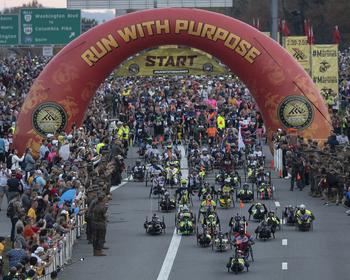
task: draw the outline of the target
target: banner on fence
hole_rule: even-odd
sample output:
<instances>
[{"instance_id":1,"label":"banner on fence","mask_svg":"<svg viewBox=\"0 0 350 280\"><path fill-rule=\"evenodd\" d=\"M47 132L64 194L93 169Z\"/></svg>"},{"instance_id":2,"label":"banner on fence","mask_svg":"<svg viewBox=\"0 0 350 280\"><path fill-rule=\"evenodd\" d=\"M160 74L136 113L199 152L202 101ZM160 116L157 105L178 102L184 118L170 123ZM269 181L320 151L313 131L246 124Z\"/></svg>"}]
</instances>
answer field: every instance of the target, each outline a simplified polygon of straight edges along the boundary
<instances>
[{"instance_id":1,"label":"banner on fence","mask_svg":"<svg viewBox=\"0 0 350 280\"><path fill-rule=\"evenodd\" d=\"M304 69L310 75L311 71L310 70L311 61L310 63L310 46L307 41L307 36L287 36L289 37L284 37L284 46L287 51L295 58Z\"/></svg>"},{"instance_id":2,"label":"banner on fence","mask_svg":"<svg viewBox=\"0 0 350 280\"><path fill-rule=\"evenodd\" d=\"M338 45L334 44L329 45L312 45L312 49L311 53L312 59L312 78L314 82L320 90L322 94L326 100L329 95L336 96L338 95L338 79L339 81L338 72Z\"/></svg>"}]
</instances>

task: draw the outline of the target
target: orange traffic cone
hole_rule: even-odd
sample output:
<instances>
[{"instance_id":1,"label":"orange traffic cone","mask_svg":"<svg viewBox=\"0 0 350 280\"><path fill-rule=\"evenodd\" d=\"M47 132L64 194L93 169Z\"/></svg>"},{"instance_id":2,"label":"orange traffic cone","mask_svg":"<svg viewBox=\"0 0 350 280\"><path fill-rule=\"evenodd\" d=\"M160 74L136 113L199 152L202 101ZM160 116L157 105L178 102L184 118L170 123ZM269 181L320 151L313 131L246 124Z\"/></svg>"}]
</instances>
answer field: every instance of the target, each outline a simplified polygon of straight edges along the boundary
<instances>
[{"instance_id":1,"label":"orange traffic cone","mask_svg":"<svg viewBox=\"0 0 350 280\"><path fill-rule=\"evenodd\" d=\"M242 200L240 200L240 206L239 204L240 209L244 208L244 204Z\"/></svg>"}]
</instances>

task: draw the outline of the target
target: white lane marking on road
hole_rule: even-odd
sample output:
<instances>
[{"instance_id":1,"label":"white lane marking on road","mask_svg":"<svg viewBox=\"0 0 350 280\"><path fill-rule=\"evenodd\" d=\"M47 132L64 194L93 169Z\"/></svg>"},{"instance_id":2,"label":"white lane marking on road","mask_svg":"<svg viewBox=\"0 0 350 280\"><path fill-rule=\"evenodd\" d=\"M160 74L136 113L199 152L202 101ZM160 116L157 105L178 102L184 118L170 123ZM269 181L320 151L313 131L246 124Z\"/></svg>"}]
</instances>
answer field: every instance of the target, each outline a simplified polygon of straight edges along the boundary
<instances>
[{"instance_id":1,"label":"white lane marking on road","mask_svg":"<svg viewBox=\"0 0 350 280\"><path fill-rule=\"evenodd\" d=\"M282 262L282 270L288 270L288 263L286 262Z\"/></svg>"},{"instance_id":2,"label":"white lane marking on road","mask_svg":"<svg viewBox=\"0 0 350 280\"><path fill-rule=\"evenodd\" d=\"M157 280L168 280L174 261L181 241L181 235L177 235L176 233L176 229L175 229L173 234L172 239L170 244L165 258L161 269L157 278Z\"/></svg>"},{"instance_id":3,"label":"white lane marking on road","mask_svg":"<svg viewBox=\"0 0 350 280\"><path fill-rule=\"evenodd\" d=\"M179 148L181 152L181 156L180 165L182 172L182 176L186 178L188 177L188 163L186 155L184 146L182 144Z\"/></svg>"},{"instance_id":4,"label":"white lane marking on road","mask_svg":"<svg viewBox=\"0 0 350 280\"><path fill-rule=\"evenodd\" d=\"M275 207L280 207L280 202L279 201L275 201Z\"/></svg>"},{"instance_id":5,"label":"white lane marking on road","mask_svg":"<svg viewBox=\"0 0 350 280\"><path fill-rule=\"evenodd\" d=\"M112 186L110 190L110 192L112 192L118 189L128 183L129 182L123 182L117 186Z\"/></svg>"},{"instance_id":6,"label":"white lane marking on road","mask_svg":"<svg viewBox=\"0 0 350 280\"><path fill-rule=\"evenodd\" d=\"M288 244L288 240L286 239L282 239L282 246L287 246Z\"/></svg>"},{"instance_id":7,"label":"white lane marking on road","mask_svg":"<svg viewBox=\"0 0 350 280\"><path fill-rule=\"evenodd\" d=\"M163 263L160 271L158 275L157 280L168 280L174 261L182 238L182 236L177 234L176 232L176 228L175 227L173 234L168 250ZM186 156L185 149L183 145L182 144L179 148L181 152L181 157L180 164L182 175L182 177L187 179L188 175L188 162Z\"/></svg>"}]
</instances>

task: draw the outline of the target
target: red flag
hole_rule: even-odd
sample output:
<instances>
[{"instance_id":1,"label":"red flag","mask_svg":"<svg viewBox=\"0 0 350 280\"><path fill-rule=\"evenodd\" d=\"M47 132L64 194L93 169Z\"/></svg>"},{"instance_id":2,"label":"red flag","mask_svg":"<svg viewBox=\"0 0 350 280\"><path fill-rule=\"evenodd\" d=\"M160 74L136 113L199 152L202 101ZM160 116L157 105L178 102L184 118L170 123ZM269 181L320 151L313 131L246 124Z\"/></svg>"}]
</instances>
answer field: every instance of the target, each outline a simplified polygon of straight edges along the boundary
<instances>
[{"instance_id":1,"label":"red flag","mask_svg":"<svg viewBox=\"0 0 350 280\"><path fill-rule=\"evenodd\" d=\"M341 39L341 35L337 24L334 28L333 33L333 40L335 44L339 44Z\"/></svg>"},{"instance_id":2,"label":"red flag","mask_svg":"<svg viewBox=\"0 0 350 280\"><path fill-rule=\"evenodd\" d=\"M282 21L280 18L278 24L278 29L279 33L283 34L282 33Z\"/></svg>"},{"instance_id":3,"label":"red flag","mask_svg":"<svg viewBox=\"0 0 350 280\"><path fill-rule=\"evenodd\" d=\"M309 36L310 28L310 19L305 19L304 22L304 34L305 36Z\"/></svg>"},{"instance_id":4,"label":"red flag","mask_svg":"<svg viewBox=\"0 0 350 280\"><path fill-rule=\"evenodd\" d=\"M282 20L282 32L283 36L289 36L290 32L290 31L287 24L286 20Z\"/></svg>"},{"instance_id":5,"label":"red flag","mask_svg":"<svg viewBox=\"0 0 350 280\"><path fill-rule=\"evenodd\" d=\"M308 42L310 45L314 44L315 40L313 32L313 26L310 26L308 37Z\"/></svg>"}]
</instances>

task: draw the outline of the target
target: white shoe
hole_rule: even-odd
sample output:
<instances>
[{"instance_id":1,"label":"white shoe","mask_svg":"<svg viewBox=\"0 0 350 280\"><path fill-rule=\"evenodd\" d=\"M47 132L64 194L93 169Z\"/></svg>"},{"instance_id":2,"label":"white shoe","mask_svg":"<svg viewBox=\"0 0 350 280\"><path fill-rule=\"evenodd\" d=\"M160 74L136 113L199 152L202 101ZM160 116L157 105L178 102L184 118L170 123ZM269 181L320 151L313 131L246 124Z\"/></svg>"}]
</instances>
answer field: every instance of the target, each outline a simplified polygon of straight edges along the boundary
<instances>
[{"instance_id":1,"label":"white shoe","mask_svg":"<svg viewBox=\"0 0 350 280\"><path fill-rule=\"evenodd\" d=\"M345 211L346 214L349 215L350 215L350 210Z\"/></svg>"}]
</instances>

